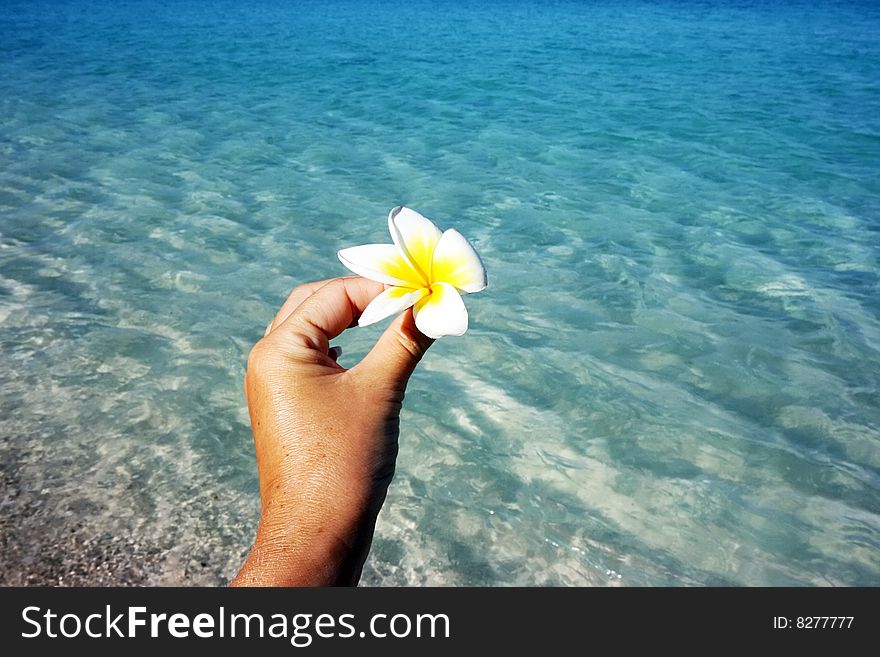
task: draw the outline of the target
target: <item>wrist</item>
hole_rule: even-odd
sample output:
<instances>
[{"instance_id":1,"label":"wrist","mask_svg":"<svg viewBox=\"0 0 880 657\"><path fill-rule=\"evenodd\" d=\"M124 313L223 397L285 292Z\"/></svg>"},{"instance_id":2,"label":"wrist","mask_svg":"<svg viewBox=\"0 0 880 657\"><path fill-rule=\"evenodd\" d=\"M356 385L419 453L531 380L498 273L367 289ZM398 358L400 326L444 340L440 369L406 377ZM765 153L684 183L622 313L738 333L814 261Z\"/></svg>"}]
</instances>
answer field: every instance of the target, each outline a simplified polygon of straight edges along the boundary
<instances>
[{"instance_id":1,"label":"wrist","mask_svg":"<svg viewBox=\"0 0 880 657\"><path fill-rule=\"evenodd\" d=\"M289 532L281 533L264 527L262 523L243 570L236 579L238 584L252 586L343 586L356 584L355 569L353 552L348 545L332 536L310 535L305 532Z\"/></svg>"},{"instance_id":2,"label":"wrist","mask_svg":"<svg viewBox=\"0 0 880 657\"><path fill-rule=\"evenodd\" d=\"M318 505L295 501L288 497L281 497L275 502L269 498L265 501L254 544L241 570L231 584L238 586L353 586L357 584L371 542L376 515L367 513L352 513L346 518L335 517L321 510Z\"/></svg>"}]
</instances>

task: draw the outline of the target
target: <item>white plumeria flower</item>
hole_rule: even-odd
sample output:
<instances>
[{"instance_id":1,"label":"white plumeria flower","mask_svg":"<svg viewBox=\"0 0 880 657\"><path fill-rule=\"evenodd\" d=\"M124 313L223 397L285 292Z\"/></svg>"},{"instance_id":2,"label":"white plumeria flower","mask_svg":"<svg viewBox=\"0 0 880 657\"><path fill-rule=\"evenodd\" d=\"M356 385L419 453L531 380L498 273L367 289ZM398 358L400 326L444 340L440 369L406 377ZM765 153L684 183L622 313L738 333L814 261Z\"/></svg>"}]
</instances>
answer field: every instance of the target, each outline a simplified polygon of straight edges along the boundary
<instances>
[{"instance_id":1,"label":"white plumeria flower","mask_svg":"<svg viewBox=\"0 0 880 657\"><path fill-rule=\"evenodd\" d=\"M460 294L479 292L487 287L487 275L481 259L469 242L457 230L451 229L441 232L429 219L408 208L398 206L389 213L388 222L393 244L370 244L339 250L338 255L341 262L356 274L391 286L374 299L363 312L358 322L359 326L366 326L414 306L415 324L422 333L431 338L464 334L468 327L468 314Z\"/></svg>"}]
</instances>

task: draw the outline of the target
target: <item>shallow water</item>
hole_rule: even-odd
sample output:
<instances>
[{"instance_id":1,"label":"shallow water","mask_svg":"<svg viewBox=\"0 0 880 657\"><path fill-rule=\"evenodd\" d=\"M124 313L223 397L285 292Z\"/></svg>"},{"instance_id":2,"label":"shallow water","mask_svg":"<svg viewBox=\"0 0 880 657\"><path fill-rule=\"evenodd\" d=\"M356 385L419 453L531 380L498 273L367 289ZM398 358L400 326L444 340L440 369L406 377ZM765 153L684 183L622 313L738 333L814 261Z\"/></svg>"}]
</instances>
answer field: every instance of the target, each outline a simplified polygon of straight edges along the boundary
<instances>
[{"instance_id":1,"label":"shallow water","mask_svg":"<svg viewBox=\"0 0 880 657\"><path fill-rule=\"evenodd\" d=\"M234 573L252 537L258 510L256 476L241 379L248 350L291 288L301 282L347 273L334 256L340 247L387 239L384 217L402 202L472 238L488 267L491 288L468 299L472 330L436 344L409 387L397 471L364 575L364 584L577 585L880 585L880 218L880 10L872 3L541 2L211 3L149 2L6 2L0 14L0 558L3 582L219 584ZM343 335L343 364L353 364L382 330L375 326Z\"/></svg>"}]
</instances>

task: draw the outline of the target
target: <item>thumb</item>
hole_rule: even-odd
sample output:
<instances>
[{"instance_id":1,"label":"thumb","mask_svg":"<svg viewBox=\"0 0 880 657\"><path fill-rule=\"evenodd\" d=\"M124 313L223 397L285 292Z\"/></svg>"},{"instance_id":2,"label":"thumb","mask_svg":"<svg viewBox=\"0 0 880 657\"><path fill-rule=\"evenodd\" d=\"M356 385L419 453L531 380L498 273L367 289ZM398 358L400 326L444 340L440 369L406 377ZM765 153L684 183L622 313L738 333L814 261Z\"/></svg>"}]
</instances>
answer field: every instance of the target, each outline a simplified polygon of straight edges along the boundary
<instances>
[{"instance_id":1,"label":"thumb","mask_svg":"<svg viewBox=\"0 0 880 657\"><path fill-rule=\"evenodd\" d=\"M415 326L412 309L410 308L391 323L373 348L356 367L376 382L402 391L414 369L434 340L421 333Z\"/></svg>"}]
</instances>

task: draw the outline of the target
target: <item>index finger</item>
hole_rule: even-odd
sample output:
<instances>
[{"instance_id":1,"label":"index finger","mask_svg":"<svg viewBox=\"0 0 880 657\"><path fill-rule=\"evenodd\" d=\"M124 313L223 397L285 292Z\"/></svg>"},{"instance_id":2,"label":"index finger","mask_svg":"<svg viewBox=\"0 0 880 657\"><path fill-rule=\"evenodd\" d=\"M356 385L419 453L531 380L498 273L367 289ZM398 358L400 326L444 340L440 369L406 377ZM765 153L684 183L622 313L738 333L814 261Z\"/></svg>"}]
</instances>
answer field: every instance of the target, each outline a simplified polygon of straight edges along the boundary
<instances>
[{"instance_id":1,"label":"index finger","mask_svg":"<svg viewBox=\"0 0 880 657\"><path fill-rule=\"evenodd\" d=\"M328 283L336 279L326 279L318 281L305 283L294 288L266 329L264 337L281 324L295 311L298 306L316 291Z\"/></svg>"},{"instance_id":2,"label":"index finger","mask_svg":"<svg viewBox=\"0 0 880 657\"><path fill-rule=\"evenodd\" d=\"M358 277L345 277L331 280L316 290L296 307L283 322L272 329L271 336L292 338L310 348L326 353L329 347L329 341L339 335L357 319L370 302L384 289L383 284Z\"/></svg>"}]
</instances>

